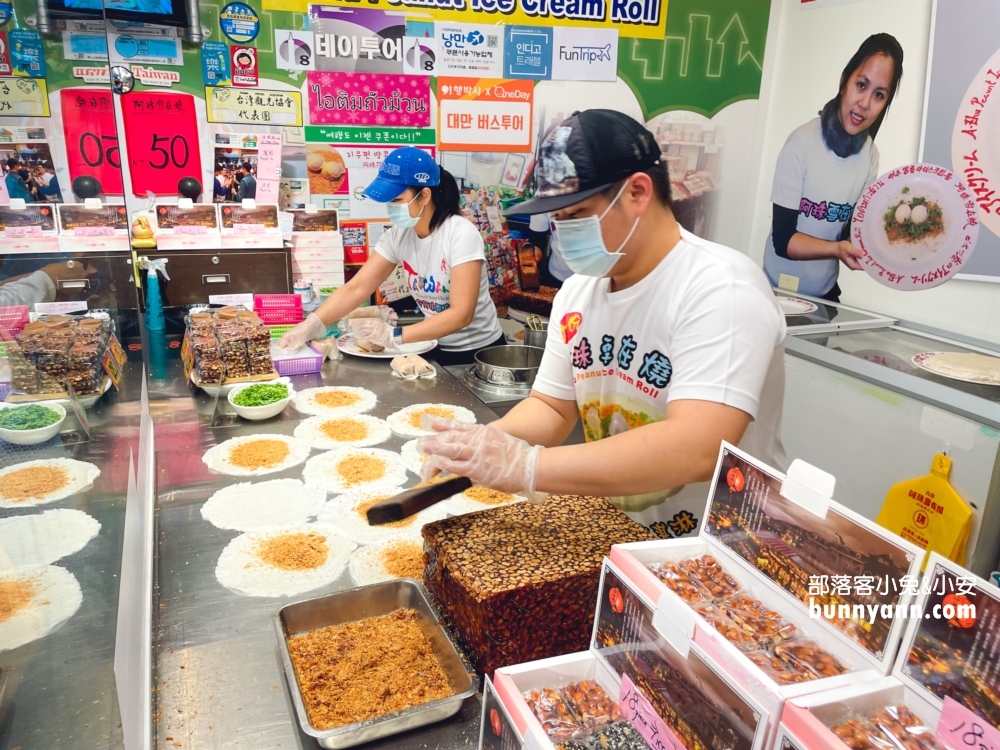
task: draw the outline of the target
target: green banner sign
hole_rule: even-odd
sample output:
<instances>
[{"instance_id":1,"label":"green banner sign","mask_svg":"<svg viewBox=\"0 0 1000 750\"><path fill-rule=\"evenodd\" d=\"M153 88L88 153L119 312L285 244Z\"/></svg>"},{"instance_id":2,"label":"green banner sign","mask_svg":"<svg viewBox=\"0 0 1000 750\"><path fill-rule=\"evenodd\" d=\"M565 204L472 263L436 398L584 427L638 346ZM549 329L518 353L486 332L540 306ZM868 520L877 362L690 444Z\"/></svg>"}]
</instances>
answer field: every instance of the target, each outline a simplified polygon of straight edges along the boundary
<instances>
[{"instance_id":1,"label":"green banner sign","mask_svg":"<svg viewBox=\"0 0 1000 750\"><path fill-rule=\"evenodd\" d=\"M730 0L671 0L664 40L619 38L618 74L635 93L647 120L670 110L687 110L701 113L710 118L729 105L741 100L759 98L764 52L771 0L745 0L735 3Z\"/></svg>"},{"instance_id":2,"label":"green banner sign","mask_svg":"<svg viewBox=\"0 0 1000 750\"><path fill-rule=\"evenodd\" d=\"M402 146L407 145L435 145L436 141L435 130L430 128L390 128L345 126L338 125L334 126L305 126L305 138L306 142L361 144Z\"/></svg>"}]
</instances>

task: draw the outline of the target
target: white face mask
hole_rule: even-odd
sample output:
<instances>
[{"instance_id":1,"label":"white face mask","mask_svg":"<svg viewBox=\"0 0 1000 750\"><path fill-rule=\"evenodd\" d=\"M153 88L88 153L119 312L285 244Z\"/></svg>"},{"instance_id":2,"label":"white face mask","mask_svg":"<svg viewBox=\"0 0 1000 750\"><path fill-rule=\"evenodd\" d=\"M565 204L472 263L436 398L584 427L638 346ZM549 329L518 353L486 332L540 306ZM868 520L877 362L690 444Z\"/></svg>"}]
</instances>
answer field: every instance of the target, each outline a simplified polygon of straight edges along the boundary
<instances>
[{"instance_id":1,"label":"white face mask","mask_svg":"<svg viewBox=\"0 0 1000 750\"><path fill-rule=\"evenodd\" d=\"M401 228L413 228L418 222L423 209L422 206L416 217L410 215L409 206L416 198L415 196L410 202L404 203L386 203L387 212L391 225Z\"/></svg>"},{"instance_id":2,"label":"white face mask","mask_svg":"<svg viewBox=\"0 0 1000 750\"><path fill-rule=\"evenodd\" d=\"M629 241L638 225L640 217L637 217L629 233L615 252L609 252L604 242L600 223L619 199L629 183L626 182L613 200L601 215L561 221L553 220L553 226L558 238L559 249L567 265L575 274L594 277L603 277L609 274L619 259L624 255L621 251Z\"/></svg>"}]
</instances>

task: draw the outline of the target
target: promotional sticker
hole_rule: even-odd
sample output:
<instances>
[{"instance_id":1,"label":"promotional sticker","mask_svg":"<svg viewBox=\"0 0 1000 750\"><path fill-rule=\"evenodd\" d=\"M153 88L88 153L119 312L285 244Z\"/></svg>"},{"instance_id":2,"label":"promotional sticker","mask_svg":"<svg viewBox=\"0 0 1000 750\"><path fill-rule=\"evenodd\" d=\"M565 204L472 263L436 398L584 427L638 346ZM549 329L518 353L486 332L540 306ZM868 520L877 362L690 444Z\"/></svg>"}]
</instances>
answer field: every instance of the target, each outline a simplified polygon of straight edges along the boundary
<instances>
[{"instance_id":1,"label":"promotional sticker","mask_svg":"<svg viewBox=\"0 0 1000 750\"><path fill-rule=\"evenodd\" d=\"M159 37L109 33L108 37L110 46L111 61L117 63L134 63L157 64L173 66L183 66L183 58L180 40L172 37Z\"/></svg>"},{"instance_id":2,"label":"promotional sticker","mask_svg":"<svg viewBox=\"0 0 1000 750\"><path fill-rule=\"evenodd\" d=\"M201 50L203 81L206 86L229 86L232 82L229 59L229 46L219 42L203 41Z\"/></svg>"},{"instance_id":3,"label":"promotional sticker","mask_svg":"<svg viewBox=\"0 0 1000 750\"><path fill-rule=\"evenodd\" d=\"M319 5L310 5L309 26L314 35L315 69L322 71L356 73L401 74L403 70L403 45L404 21L400 15L365 9L354 9L336 8Z\"/></svg>"},{"instance_id":4,"label":"promotional sticker","mask_svg":"<svg viewBox=\"0 0 1000 750\"><path fill-rule=\"evenodd\" d=\"M253 41L258 36L260 29L260 19L256 12L248 5L242 2L233 2L226 5L220 14L220 27L224 35L233 42L239 44L246 44Z\"/></svg>"},{"instance_id":5,"label":"promotional sticker","mask_svg":"<svg viewBox=\"0 0 1000 750\"><path fill-rule=\"evenodd\" d=\"M258 83L257 49L250 47L232 46L230 58L232 62L232 85L239 87L256 87Z\"/></svg>"},{"instance_id":6,"label":"promotional sticker","mask_svg":"<svg viewBox=\"0 0 1000 750\"><path fill-rule=\"evenodd\" d=\"M403 38L403 73L410 75L425 75L432 76L437 74L438 58L439 54L438 49L437 39L432 37L412 37L408 36Z\"/></svg>"},{"instance_id":7,"label":"promotional sticker","mask_svg":"<svg viewBox=\"0 0 1000 750\"><path fill-rule=\"evenodd\" d=\"M4 25L12 17L12 3L0 0L0 25Z\"/></svg>"},{"instance_id":8,"label":"promotional sticker","mask_svg":"<svg viewBox=\"0 0 1000 750\"><path fill-rule=\"evenodd\" d=\"M46 67L42 47L41 37L37 31L19 29L8 32L9 51L14 76L22 76L43 78L46 74Z\"/></svg>"},{"instance_id":9,"label":"promotional sticker","mask_svg":"<svg viewBox=\"0 0 1000 750\"><path fill-rule=\"evenodd\" d=\"M314 37L311 31L275 30L275 55L276 65L279 69L290 70L311 70L315 69L314 52Z\"/></svg>"},{"instance_id":10,"label":"promotional sticker","mask_svg":"<svg viewBox=\"0 0 1000 750\"><path fill-rule=\"evenodd\" d=\"M7 36L4 32L0 32L0 75L11 75L11 66L9 53Z\"/></svg>"},{"instance_id":11,"label":"promotional sticker","mask_svg":"<svg viewBox=\"0 0 1000 750\"><path fill-rule=\"evenodd\" d=\"M551 78L552 72L553 29L549 28L507 26L505 32L504 59L505 77L515 79L521 78L543 80Z\"/></svg>"},{"instance_id":12,"label":"promotional sticker","mask_svg":"<svg viewBox=\"0 0 1000 750\"><path fill-rule=\"evenodd\" d=\"M50 117L46 83L45 79L0 77L0 116Z\"/></svg>"},{"instance_id":13,"label":"promotional sticker","mask_svg":"<svg viewBox=\"0 0 1000 750\"><path fill-rule=\"evenodd\" d=\"M592 29L568 27L555 27L553 31L552 66L552 80L615 81L617 77L618 45L618 29Z\"/></svg>"},{"instance_id":14,"label":"promotional sticker","mask_svg":"<svg viewBox=\"0 0 1000 750\"><path fill-rule=\"evenodd\" d=\"M64 31L62 35L63 43L63 55L65 60L96 62L108 62L107 38L104 32L98 33L84 33L69 31Z\"/></svg>"},{"instance_id":15,"label":"promotional sticker","mask_svg":"<svg viewBox=\"0 0 1000 750\"><path fill-rule=\"evenodd\" d=\"M206 100L207 118L209 122L257 125L293 126L298 127L302 125L302 94L297 91L274 91L259 89L252 91L235 90L229 87L206 87Z\"/></svg>"},{"instance_id":16,"label":"promotional sticker","mask_svg":"<svg viewBox=\"0 0 1000 750\"><path fill-rule=\"evenodd\" d=\"M504 78L503 54L504 38L502 28L487 24L477 24L438 22L435 27L440 51L438 70L444 75L484 78Z\"/></svg>"}]
</instances>

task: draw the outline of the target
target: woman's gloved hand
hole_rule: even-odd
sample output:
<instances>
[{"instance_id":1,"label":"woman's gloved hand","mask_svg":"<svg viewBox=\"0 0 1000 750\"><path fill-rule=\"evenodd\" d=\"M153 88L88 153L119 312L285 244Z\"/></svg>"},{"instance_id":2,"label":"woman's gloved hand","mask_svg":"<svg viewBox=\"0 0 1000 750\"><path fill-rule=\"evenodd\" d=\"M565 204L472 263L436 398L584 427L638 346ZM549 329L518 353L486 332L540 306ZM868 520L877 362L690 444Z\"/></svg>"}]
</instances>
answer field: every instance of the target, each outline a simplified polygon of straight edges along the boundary
<instances>
[{"instance_id":1,"label":"woman's gloved hand","mask_svg":"<svg viewBox=\"0 0 1000 750\"><path fill-rule=\"evenodd\" d=\"M315 313L310 313L307 318L283 335L278 343L278 347L287 353L297 350L312 340L321 338L326 335L327 330L326 326Z\"/></svg>"},{"instance_id":2,"label":"woman's gloved hand","mask_svg":"<svg viewBox=\"0 0 1000 750\"><path fill-rule=\"evenodd\" d=\"M394 349L393 328L380 319L374 318L351 319L351 333L360 341L365 341L385 349Z\"/></svg>"},{"instance_id":3,"label":"woman's gloved hand","mask_svg":"<svg viewBox=\"0 0 1000 750\"><path fill-rule=\"evenodd\" d=\"M475 484L503 492L525 495L532 502L542 502L547 494L535 492L535 484L541 446L532 446L526 442L487 425L469 424L451 420L437 419L430 426L437 434L420 439L418 446L420 451L429 456L421 471L422 479L428 479L443 471L469 478Z\"/></svg>"}]
</instances>

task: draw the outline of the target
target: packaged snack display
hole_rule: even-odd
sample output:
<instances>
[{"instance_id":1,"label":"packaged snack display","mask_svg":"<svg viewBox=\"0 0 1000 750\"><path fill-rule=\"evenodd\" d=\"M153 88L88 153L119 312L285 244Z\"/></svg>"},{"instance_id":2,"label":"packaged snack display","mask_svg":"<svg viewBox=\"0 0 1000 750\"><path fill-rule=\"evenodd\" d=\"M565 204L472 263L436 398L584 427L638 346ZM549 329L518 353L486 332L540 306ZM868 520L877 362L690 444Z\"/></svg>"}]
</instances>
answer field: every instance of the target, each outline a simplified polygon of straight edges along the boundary
<instances>
[{"instance_id":1,"label":"packaged snack display","mask_svg":"<svg viewBox=\"0 0 1000 750\"><path fill-rule=\"evenodd\" d=\"M793 640L775 646L773 652L776 657L796 670L812 671L816 679L846 674L849 670L834 657L816 643L811 641L801 640Z\"/></svg>"},{"instance_id":2,"label":"packaged snack display","mask_svg":"<svg viewBox=\"0 0 1000 750\"><path fill-rule=\"evenodd\" d=\"M620 721L604 728L597 732L593 738L592 743L593 750L648 750L649 746L635 728L627 722Z\"/></svg>"},{"instance_id":3,"label":"packaged snack display","mask_svg":"<svg viewBox=\"0 0 1000 750\"><path fill-rule=\"evenodd\" d=\"M537 690L532 690L523 694L524 699L548 737L555 742L582 737L585 733L584 727L558 690L551 688L542 688Z\"/></svg>"},{"instance_id":4,"label":"packaged snack display","mask_svg":"<svg viewBox=\"0 0 1000 750\"><path fill-rule=\"evenodd\" d=\"M696 581L707 591L710 598L715 601L733 596L741 592L740 586L722 567L712 555L703 555L694 559L682 560L678 565L681 571L687 574L691 580Z\"/></svg>"},{"instance_id":5,"label":"packaged snack display","mask_svg":"<svg viewBox=\"0 0 1000 750\"><path fill-rule=\"evenodd\" d=\"M200 383L213 384L264 377L274 373L274 365L270 351L271 341L270 332L256 313L234 306L218 308L215 312L204 311L192 312L186 318L188 344L193 362L192 367Z\"/></svg>"},{"instance_id":6,"label":"packaged snack display","mask_svg":"<svg viewBox=\"0 0 1000 750\"><path fill-rule=\"evenodd\" d=\"M582 680L568 686L562 690L563 697L585 728L592 731L607 724L621 720L621 714L616 700L609 696L597 682L592 680Z\"/></svg>"},{"instance_id":7,"label":"packaged snack display","mask_svg":"<svg viewBox=\"0 0 1000 750\"><path fill-rule=\"evenodd\" d=\"M99 392L105 376L102 362L102 358L113 331L110 320L104 317L43 316L26 326L7 346L14 393L30 395L64 394L71 384L78 395L91 395Z\"/></svg>"},{"instance_id":8,"label":"packaged snack display","mask_svg":"<svg viewBox=\"0 0 1000 750\"><path fill-rule=\"evenodd\" d=\"M677 563L668 561L654 563L648 567L658 579L685 601L690 603L697 602L711 601L712 597L699 581L690 577Z\"/></svg>"},{"instance_id":9,"label":"packaged snack display","mask_svg":"<svg viewBox=\"0 0 1000 750\"><path fill-rule=\"evenodd\" d=\"M830 729L850 750L941 750L942 746L936 740L934 731L919 717L904 704L900 704L887 707L866 719L854 717Z\"/></svg>"}]
</instances>

